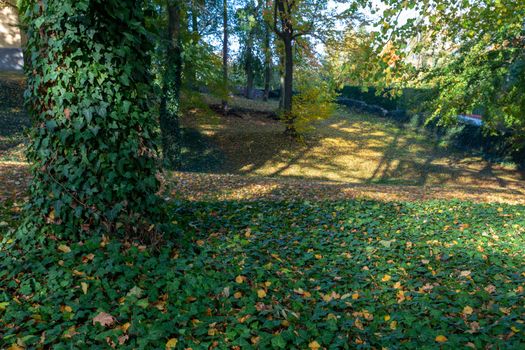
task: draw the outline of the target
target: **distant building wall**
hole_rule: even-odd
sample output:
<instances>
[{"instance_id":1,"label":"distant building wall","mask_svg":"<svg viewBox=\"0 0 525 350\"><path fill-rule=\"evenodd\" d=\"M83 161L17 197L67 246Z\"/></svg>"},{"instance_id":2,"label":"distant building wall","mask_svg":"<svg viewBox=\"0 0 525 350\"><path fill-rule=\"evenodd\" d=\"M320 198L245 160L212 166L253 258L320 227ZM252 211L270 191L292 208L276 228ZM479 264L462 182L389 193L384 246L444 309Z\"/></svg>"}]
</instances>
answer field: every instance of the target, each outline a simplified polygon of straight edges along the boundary
<instances>
[{"instance_id":1,"label":"distant building wall","mask_svg":"<svg viewBox=\"0 0 525 350\"><path fill-rule=\"evenodd\" d=\"M9 6L0 7L0 70L9 71L18 71L23 69L23 58L21 46L22 44L22 39L20 30L18 26L18 14L15 8Z\"/></svg>"}]
</instances>

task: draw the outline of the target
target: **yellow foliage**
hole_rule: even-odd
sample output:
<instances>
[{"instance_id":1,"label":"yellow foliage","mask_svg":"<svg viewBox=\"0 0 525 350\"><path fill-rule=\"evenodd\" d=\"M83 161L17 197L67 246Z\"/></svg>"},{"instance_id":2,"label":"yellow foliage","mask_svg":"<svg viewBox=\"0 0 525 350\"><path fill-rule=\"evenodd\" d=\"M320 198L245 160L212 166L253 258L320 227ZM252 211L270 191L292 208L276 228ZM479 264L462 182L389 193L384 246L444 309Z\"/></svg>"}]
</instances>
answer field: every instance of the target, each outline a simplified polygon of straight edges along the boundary
<instances>
[{"instance_id":1,"label":"yellow foliage","mask_svg":"<svg viewBox=\"0 0 525 350\"><path fill-rule=\"evenodd\" d=\"M311 124L316 121L329 118L333 113L335 109L335 105L334 101L336 97L336 93L332 83L324 78L317 72L301 70L297 72L296 79L295 88L299 93L293 97L293 108L291 117L296 131L299 133L303 133L311 128ZM285 123L290 122L285 119Z\"/></svg>"}]
</instances>

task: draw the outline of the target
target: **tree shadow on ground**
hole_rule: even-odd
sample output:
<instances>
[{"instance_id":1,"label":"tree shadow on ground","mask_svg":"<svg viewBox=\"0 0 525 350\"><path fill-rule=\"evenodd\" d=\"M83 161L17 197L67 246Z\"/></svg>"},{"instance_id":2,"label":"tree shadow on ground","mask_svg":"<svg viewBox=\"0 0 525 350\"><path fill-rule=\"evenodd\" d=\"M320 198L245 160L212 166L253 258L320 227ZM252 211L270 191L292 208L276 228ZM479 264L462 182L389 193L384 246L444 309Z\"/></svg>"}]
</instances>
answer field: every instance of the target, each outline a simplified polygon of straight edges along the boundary
<instances>
[{"instance_id":1,"label":"tree shadow on ground","mask_svg":"<svg viewBox=\"0 0 525 350\"><path fill-rule=\"evenodd\" d=\"M25 82L22 75L13 73L0 75L0 158L11 160L23 160L23 152L18 149L25 143L25 137L24 132L26 128L30 126L30 121L24 109L23 94L25 87Z\"/></svg>"},{"instance_id":2,"label":"tree shadow on ground","mask_svg":"<svg viewBox=\"0 0 525 350\"><path fill-rule=\"evenodd\" d=\"M224 155L219 148L215 147L210 139L194 128L181 128L182 142L182 157L181 171L208 172L220 171L220 170L224 163Z\"/></svg>"},{"instance_id":3,"label":"tree shadow on ground","mask_svg":"<svg viewBox=\"0 0 525 350\"><path fill-rule=\"evenodd\" d=\"M279 122L260 117L255 112L242 118L228 116L218 117L217 126L197 122L192 125L198 131L206 130L206 146L212 149L211 153L221 155L217 162L206 164L206 171L219 174L227 173L245 175L274 176L315 180L329 180L349 183L427 186L444 185L463 185L501 187L522 187L523 174L517 171L492 164L468 154L455 152L439 146L439 141L432 134L406 128L392 122L372 116L356 115L346 110L339 115L319 123L314 131L307 134L303 143L292 140L283 134L284 128ZM199 172L202 167L189 161L185 169ZM196 154L203 154L202 149L198 149Z\"/></svg>"}]
</instances>

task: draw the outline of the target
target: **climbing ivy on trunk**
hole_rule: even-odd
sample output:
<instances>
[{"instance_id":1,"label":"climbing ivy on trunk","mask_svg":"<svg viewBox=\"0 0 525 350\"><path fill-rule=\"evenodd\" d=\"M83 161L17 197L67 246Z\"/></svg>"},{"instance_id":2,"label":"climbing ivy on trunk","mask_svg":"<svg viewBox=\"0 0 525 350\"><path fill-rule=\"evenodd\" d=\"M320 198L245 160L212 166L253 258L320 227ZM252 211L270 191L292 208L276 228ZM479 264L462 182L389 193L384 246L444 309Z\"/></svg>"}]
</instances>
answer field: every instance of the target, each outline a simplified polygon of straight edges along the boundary
<instances>
[{"instance_id":1,"label":"climbing ivy on trunk","mask_svg":"<svg viewBox=\"0 0 525 350\"><path fill-rule=\"evenodd\" d=\"M151 84L148 72L150 47L143 21L142 4L140 0L52 0L44 1L24 0L21 7L28 33L26 73L27 77L26 106L32 120L28 158L32 165L33 180L30 189L31 198L27 210L29 227L48 228L56 235L77 235L83 233L111 233L142 234L152 232L161 212L157 195L155 128L156 120L150 112Z\"/></svg>"}]
</instances>

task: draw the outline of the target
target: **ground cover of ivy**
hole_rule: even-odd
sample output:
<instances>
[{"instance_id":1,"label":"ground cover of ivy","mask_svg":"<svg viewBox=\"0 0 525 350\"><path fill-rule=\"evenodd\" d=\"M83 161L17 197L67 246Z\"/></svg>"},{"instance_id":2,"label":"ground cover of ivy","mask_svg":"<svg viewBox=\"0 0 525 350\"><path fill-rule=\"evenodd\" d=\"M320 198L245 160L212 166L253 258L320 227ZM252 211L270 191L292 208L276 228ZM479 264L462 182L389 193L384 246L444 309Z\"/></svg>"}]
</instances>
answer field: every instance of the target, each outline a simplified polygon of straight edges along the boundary
<instances>
[{"instance_id":1,"label":"ground cover of ivy","mask_svg":"<svg viewBox=\"0 0 525 350\"><path fill-rule=\"evenodd\" d=\"M114 348L271 349L407 348L420 349L451 349L468 348L521 349L525 348L525 265L523 254L525 243L525 207L457 202L384 203L368 201L313 202L260 202L178 202L172 204L171 213L178 232L164 246L156 250L106 237L97 237L72 242L48 235L38 250L26 251L12 233L19 223L20 203L7 202L0 204L0 348Z\"/></svg>"}]
</instances>

